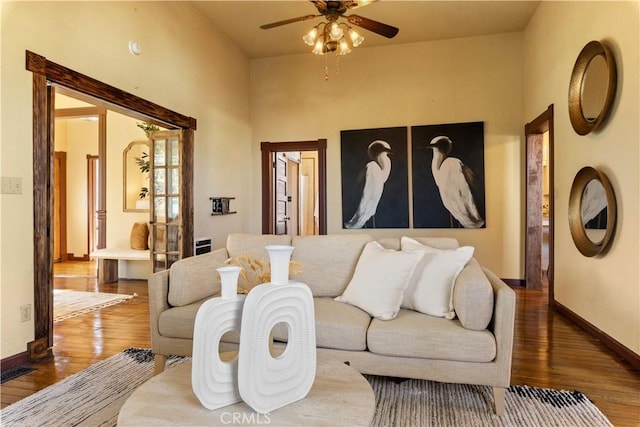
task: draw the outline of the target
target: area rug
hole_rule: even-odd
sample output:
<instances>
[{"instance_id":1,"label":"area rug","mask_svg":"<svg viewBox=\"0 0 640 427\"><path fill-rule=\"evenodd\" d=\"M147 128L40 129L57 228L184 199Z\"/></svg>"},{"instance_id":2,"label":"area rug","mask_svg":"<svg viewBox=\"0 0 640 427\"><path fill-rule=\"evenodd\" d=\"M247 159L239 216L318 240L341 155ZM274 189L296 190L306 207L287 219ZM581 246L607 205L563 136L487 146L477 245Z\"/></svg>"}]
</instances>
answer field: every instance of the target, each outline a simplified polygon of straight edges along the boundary
<instances>
[{"instance_id":1,"label":"area rug","mask_svg":"<svg viewBox=\"0 0 640 427\"><path fill-rule=\"evenodd\" d=\"M2 372L0 376L0 384L4 384L6 382L19 377L35 370L37 368L22 365Z\"/></svg>"},{"instance_id":2,"label":"area rug","mask_svg":"<svg viewBox=\"0 0 640 427\"><path fill-rule=\"evenodd\" d=\"M134 297L133 295L110 293L90 292L56 289L54 291L54 322L56 322L96 310L109 306L121 303Z\"/></svg>"},{"instance_id":3,"label":"area rug","mask_svg":"<svg viewBox=\"0 0 640 427\"><path fill-rule=\"evenodd\" d=\"M438 383L420 380L411 380L400 382L385 377L367 376L375 393L377 405L373 426L421 426L474 426L556 426L579 427L612 426L606 417L581 393L529 387L511 386L506 393L506 413L502 418L493 414L493 399L490 387ZM3 409L0 413L3 426L115 426L119 410L129 395L140 385L153 375L153 356L150 350L131 348L69 377L62 381ZM173 357L168 360L168 367L188 361L189 357Z\"/></svg>"}]
</instances>

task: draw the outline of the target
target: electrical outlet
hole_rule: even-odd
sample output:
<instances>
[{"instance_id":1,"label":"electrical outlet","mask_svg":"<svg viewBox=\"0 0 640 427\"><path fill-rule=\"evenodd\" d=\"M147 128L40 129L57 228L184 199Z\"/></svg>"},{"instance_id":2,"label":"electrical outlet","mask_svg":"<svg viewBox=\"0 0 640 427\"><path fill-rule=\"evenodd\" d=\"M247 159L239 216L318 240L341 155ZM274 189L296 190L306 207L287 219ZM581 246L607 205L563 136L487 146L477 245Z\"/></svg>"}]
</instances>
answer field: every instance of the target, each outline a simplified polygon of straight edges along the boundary
<instances>
[{"instance_id":1,"label":"electrical outlet","mask_svg":"<svg viewBox=\"0 0 640 427\"><path fill-rule=\"evenodd\" d=\"M1 177L1 194L22 194L22 179L19 177Z\"/></svg>"},{"instance_id":2,"label":"electrical outlet","mask_svg":"<svg viewBox=\"0 0 640 427\"><path fill-rule=\"evenodd\" d=\"M22 322L26 322L31 320L31 308L32 308L31 304L27 304L20 307L20 321Z\"/></svg>"}]
</instances>

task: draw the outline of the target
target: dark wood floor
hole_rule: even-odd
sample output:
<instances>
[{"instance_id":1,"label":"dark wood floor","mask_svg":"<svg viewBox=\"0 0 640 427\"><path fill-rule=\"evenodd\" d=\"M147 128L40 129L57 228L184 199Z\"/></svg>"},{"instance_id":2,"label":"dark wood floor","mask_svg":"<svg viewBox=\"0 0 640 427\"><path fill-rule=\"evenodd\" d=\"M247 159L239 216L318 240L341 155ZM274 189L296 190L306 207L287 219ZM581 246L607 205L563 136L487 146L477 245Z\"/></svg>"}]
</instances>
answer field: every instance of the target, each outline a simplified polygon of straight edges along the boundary
<instances>
[{"instance_id":1,"label":"dark wood floor","mask_svg":"<svg viewBox=\"0 0 640 427\"><path fill-rule=\"evenodd\" d=\"M580 391L592 400L615 426L640 426L640 373L607 349L600 343L561 315L549 309L547 292L517 288L517 311L512 376L512 384ZM145 281L123 281L99 287L86 263L69 263L64 267L65 277L56 277L55 288L138 294L133 300L54 324L53 358L34 364L37 370L5 383L0 387L1 403L4 407L89 366L97 361L111 356L129 347L150 347L148 319L148 295Z\"/></svg>"}]
</instances>

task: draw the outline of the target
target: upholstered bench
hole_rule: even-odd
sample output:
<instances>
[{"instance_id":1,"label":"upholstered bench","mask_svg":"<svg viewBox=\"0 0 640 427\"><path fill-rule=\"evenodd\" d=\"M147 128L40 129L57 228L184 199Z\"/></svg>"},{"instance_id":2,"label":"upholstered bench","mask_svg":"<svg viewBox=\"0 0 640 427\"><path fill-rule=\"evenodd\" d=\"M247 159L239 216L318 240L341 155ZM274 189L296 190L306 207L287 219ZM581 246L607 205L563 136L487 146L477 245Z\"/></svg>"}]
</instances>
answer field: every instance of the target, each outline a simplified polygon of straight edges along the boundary
<instances>
[{"instance_id":1,"label":"upholstered bench","mask_svg":"<svg viewBox=\"0 0 640 427\"><path fill-rule=\"evenodd\" d=\"M151 273L151 263L150 250L143 250L127 248L107 248L94 251L90 254L90 258L97 260L98 283L101 284L117 281L120 277L119 270L119 261L124 263L133 262L138 265L127 265L122 267L126 272L122 278L137 279L146 279Z\"/></svg>"}]
</instances>

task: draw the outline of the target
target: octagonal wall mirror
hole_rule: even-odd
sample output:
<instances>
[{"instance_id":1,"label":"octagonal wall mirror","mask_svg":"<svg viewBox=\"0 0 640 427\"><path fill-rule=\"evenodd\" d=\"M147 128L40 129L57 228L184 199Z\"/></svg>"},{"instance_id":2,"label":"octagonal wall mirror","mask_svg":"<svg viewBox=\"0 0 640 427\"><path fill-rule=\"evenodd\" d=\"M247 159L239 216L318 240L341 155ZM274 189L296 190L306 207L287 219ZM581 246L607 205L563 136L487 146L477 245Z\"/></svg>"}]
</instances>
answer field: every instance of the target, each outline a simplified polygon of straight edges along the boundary
<instances>
[{"instance_id":1,"label":"octagonal wall mirror","mask_svg":"<svg viewBox=\"0 0 640 427\"><path fill-rule=\"evenodd\" d=\"M585 135L601 126L609 113L615 96L617 83L617 74L615 60L609 48L600 41L590 41L581 51L575 63L571 77L569 91L569 115L572 126L578 135Z\"/></svg>"},{"instance_id":2,"label":"octagonal wall mirror","mask_svg":"<svg viewBox=\"0 0 640 427\"><path fill-rule=\"evenodd\" d=\"M149 186L149 143L145 140L130 142L123 152L123 210L126 212L148 212L150 198L148 194Z\"/></svg>"},{"instance_id":3,"label":"octagonal wall mirror","mask_svg":"<svg viewBox=\"0 0 640 427\"><path fill-rule=\"evenodd\" d=\"M616 223L616 203L614 191L606 175L592 167L584 167L576 175L571 189L569 201L569 222L571 235L576 246L583 255L590 257L600 254L606 249L612 239Z\"/></svg>"}]
</instances>

